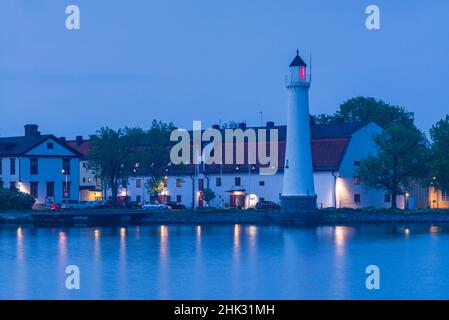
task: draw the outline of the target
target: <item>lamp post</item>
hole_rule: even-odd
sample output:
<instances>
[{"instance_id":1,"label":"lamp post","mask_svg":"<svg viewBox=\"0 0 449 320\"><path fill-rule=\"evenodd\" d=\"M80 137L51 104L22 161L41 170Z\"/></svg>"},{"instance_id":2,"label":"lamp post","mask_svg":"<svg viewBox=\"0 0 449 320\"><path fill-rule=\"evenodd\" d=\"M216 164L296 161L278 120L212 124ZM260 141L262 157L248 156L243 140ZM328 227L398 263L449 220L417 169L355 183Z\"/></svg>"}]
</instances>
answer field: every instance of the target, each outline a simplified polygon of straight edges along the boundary
<instances>
[{"instance_id":1,"label":"lamp post","mask_svg":"<svg viewBox=\"0 0 449 320\"><path fill-rule=\"evenodd\" d=\"M64 198L68 198L68 176L66 172L65 168L62 169L62 174L65 175L65 187Z\"/></svg>"}]
</instances>

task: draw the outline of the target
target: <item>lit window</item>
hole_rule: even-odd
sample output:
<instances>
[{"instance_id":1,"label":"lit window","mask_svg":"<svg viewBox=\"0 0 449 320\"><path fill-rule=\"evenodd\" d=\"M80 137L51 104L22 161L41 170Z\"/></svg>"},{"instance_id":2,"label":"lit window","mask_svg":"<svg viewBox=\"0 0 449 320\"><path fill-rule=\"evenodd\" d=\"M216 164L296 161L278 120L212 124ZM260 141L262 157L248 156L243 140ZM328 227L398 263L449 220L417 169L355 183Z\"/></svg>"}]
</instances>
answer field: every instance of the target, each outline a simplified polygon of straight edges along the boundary
<instances>
[{"instance_id":1,"label":"lit window","mask_svg":"<svg viewBox=\"0 0 449 320\"><path fill-rule=\"evenodd\" d=\"M303 79L305 78L305 67L301 67L300 70L300 78Z\"/></svg>"},{"instance_id":2,"label":"lit window","mask_svg":"<svg viewBox=\"0 0 449 320\"><path fill-rule=\"evenodd\" d=\"M447 191L442 191L442 201L445 202L449 202L449 192Z\"/></svg>"}]
</instances>

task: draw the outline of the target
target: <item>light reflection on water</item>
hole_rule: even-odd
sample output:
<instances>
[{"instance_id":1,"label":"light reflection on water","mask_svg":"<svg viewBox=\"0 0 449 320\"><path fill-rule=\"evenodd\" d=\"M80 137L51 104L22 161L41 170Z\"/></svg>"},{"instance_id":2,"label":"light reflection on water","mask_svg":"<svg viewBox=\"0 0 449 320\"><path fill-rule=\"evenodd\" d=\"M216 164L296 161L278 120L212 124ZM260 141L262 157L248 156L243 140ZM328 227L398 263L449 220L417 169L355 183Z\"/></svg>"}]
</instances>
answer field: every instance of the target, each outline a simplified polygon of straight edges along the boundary
<instances>
[{"instance_id":1,"label":"light reflection on water","mask_svg":"<svg viewBox=\"0 0 449 320\"><path fill-rule=\"evenodd\" d=\"M446 251L449 246L449 225L401 225L307 226L261 226L237 225L164 225L97 228L34 228L30 226L12 227L0 226L0 299L33 299L115 299L119 298L144 299L331 299L357 298L361 299L394 298L449 298L449 279L445 276L449 261ZM65 288L65 268L71 264L79 265L81 272L81 291L70 291ZM372 264L378 265L381 271L381 291L365 290L365 267Z\"/></svg>"}]
</instances>

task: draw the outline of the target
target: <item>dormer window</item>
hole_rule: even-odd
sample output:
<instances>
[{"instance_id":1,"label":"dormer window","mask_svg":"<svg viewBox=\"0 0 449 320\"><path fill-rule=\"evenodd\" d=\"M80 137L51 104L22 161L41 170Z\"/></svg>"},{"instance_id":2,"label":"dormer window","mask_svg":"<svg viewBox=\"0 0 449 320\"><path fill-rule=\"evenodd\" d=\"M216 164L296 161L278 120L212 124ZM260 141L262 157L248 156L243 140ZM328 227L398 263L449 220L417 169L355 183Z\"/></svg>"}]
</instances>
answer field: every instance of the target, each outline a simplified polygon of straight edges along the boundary
<instances>
[{"instance_id":1,"label":"dormer window","mask_svg":"<svg viewBox=\"0 0 449 320\"><path fill-rule=\"evenodd\" d=\"M50 142L48 142L47 145L47 149L50 150L54 149L54 143Z\"/></svg>"}]
</instances>

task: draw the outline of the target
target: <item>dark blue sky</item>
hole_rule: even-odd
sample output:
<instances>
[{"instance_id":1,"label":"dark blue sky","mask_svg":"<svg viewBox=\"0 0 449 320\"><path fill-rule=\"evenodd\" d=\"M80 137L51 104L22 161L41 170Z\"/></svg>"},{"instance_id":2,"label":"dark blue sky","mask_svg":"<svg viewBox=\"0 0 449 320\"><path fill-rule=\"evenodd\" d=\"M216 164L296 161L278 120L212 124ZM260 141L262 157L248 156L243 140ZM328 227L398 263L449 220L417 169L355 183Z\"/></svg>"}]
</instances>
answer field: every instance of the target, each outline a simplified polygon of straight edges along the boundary
<instances>
[{"instance_id":1,"label":"dark blue sky","mask_svg":"<svg viewBox=\"0 0 449 320\"><path fill-rule=\"evenodd\" d=\"M206 125L229 120L245 120L252 126L259 122L259 111L263 111L263 119L285 124L286 94L283 83L285 74L297 48L307 56L311 50L313 57L314 80L311 90L310 103L311 113L333 113L344 100L356 95L372 96L406 107L415 113L418 124L424 131L449 112L449 4L448 0L410 1L374 0L320 1L162 0L70 0L0 0L0 136L22 135L24 123L38 123L43 132L72 137L79 134L87 135L102 126L121 127L126 125L147 127L153 118L174 122L181 127L191 128L193 120L202 120ZM365 7L374 3L381 8L381 31L370 31L365 28ZM65 7L70 4L78 4L81 11L81 30L69 31L65 29Z\"/></svg>"}]
</instances>

